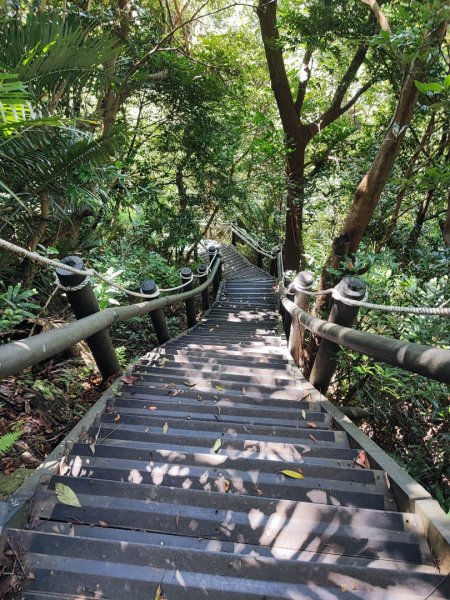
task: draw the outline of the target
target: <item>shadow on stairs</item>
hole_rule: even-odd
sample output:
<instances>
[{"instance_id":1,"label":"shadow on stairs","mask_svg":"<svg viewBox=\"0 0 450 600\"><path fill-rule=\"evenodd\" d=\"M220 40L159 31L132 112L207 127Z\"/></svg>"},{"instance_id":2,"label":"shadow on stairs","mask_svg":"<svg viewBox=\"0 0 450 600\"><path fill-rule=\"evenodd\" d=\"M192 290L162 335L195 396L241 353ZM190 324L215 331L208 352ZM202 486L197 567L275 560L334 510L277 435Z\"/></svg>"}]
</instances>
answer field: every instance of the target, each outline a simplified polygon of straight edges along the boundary
<instances>
[{"instance_id":1,"label":"shadow on stairs","mask_svg":"<svg viewBox=\"0 0 450 600\"><path fill-rule=\"evenodd\" d=\"M28 529L9 530L10 543L23 557L28 576L24 582L23 598L39 600L54 598L132 600L228 599L257 600L403 599L448 598L449 592L435 568L418 515L398 512L382 472L355 466L358 449L351 448L345 432L334 430L329 415L321 406L321 395L307 382L290 359L279 325L275 280L247 262L231 246L223 246L226 280L220 299L196 327L141 359L93 427L73 447L61 472L42 483L34 498ZM62 503L55 492L70 488L80 503L79 507Z\"/></svg>"}]
</instances>

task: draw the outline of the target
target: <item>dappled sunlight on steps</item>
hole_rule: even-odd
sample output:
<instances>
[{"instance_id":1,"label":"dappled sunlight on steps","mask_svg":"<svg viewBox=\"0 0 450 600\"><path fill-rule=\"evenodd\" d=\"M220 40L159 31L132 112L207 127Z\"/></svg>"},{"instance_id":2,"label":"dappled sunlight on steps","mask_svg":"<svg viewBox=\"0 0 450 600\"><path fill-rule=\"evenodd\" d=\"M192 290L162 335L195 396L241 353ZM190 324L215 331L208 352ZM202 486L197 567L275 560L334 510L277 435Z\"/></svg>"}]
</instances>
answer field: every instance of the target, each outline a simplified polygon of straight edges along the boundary
<instances>
[{"instance_id":1,"label":"dappled sunlight on steps","mask_svg":"<svg viewBox=\"0 0 450 600\"><path fill-rule=\"evenodd\" d=\"M61 473L43 482L33 502L29 530L10 530L11 545L25 551L24 560L30 577L24 583L24 598L93 598L153 600L159 587L167 600L189 599L298 600L365 599L424 600L443 579L435 568L418 515L398 512L382 471L357 468L358 448L352 448L345 432L333 429L329 414L321 407L321 396L306 380L291 361L278 322L275 280L247 262L229 245L222 246L226 282L220 299L197 327L144 357L133 369L94 426L73 446ZM69 506L57 500L56 484L70 486L82 507ZM432 594L433 599L449 597L444 584Z\"/></svg>"}]
</instances>

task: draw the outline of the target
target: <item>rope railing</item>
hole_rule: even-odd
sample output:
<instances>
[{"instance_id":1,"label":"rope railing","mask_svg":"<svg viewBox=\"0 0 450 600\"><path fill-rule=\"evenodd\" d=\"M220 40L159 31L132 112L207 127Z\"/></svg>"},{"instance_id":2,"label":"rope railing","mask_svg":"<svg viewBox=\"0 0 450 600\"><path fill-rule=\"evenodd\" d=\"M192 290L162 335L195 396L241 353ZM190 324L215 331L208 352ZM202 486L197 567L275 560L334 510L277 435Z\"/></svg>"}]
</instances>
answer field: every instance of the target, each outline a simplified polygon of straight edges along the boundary
<instances>
[{"instance_id":1,"label":"rope railing","mask_svg":"<svg viewBox=\"0 0 450 600\"><path fill-rule=\"evenodd\" d=\"M91 277L95 277L106 283L110 286L130 296L143 299L153 299L158 297L162 293L167 293L177 291L184 288L201 276L197 274L192 274L190 278L179 285L167 288L159 288L157 285L155 293L147 294L131 290L121 285L106 275L92 268L82 270L62 262L42 256L36 252L33 252L0 238L0 246L11 252L24 257L34 262L53 269L62 269L74 274L83 276L85 279L79 284L75 286L65 286L56 280L56 284L63 292L72 291L76 291L83 288L89 281ZM203 275L209 273L212 264L219 251L216 247L214 253L211 258L206 271Z\"/></svg>"},{"instance_id":2,"label":"rope railing","mask_svg":"<svg viewBox=\"0 0 450 600\"><path fill-rule=\"evenodd\" d=\"M335 344L339 347L345 347L375 359L380 362L384 362L411 372L445 383L450 384L450 350L443 349L394 339L389 337L360 331L312 316L287 297L287 291L284 286L283 278L280 278L279 283L280 300L285 311L302 326L321 338ZM314 373L312 373L311 383L325 394L328 382L324 390L319 384L319 380L314 380ZM319 355L317 355L314 364L317 368L316 363Z\"/></svg>"},{"instance_id":3,"label":"rope railing","mask_svg":"<svg viewBox=\"0 0 450 600\"><path fill-rule=\"evenodd\" d=\"M220 273L221 259L213 261L205 281L193 289L172 295L148 300L144 302L104 309L79 319L62 327L24 339L11 342L0 347L0 377L16 374L26 368L66 350L82 340L91 340L105 331L113 323L130 319L148 314L153 315L167 306L189 300L207 290ZM68 269L77 274L85 276L87 271L75 269ZM65 269L67 265L55 261L59 268ZM100 353L104 352L104 348L100 348Z\"/></svg>"},{"instance_id":4,"label":"rope railing","mask_svg":"<svg viewBox=\"0 0 450 600\"><path fill-rule=\"evenodd\" d=\"M296 289L309 296L316 297L326 295L332 295L333 298L349 306L355 306L385 312L422 315L421 316L427 315L450 316L450 308L443 305L436 307L424 307L404 306L380 304L367 302L367 291L363 300L358 300L347 298L340 293L338 287L329 288L324 290L315 291L296 285Z\"/></svg>"},{"instance_id":5,"label":"rope railing","mask_svg":"<svg viewBox=\"0 0 450 600\"><path fill-rule=\"evenodd\" d=\"M262 255L272 260L277 259L277 253L273 254L266 251L262 246L259 240L258 240L239 227L235 223L231 223L231 230L241 239L257 252Z\"/></svg>"}]
</instances>

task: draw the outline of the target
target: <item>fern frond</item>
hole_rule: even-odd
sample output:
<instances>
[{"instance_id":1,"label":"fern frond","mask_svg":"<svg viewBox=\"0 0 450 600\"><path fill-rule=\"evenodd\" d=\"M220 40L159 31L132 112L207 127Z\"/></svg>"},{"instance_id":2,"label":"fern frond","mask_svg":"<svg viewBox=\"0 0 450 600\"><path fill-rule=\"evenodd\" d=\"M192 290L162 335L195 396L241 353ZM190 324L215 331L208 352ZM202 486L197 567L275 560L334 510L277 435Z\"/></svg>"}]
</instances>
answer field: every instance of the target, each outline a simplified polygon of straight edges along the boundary
<instances>
[{"instance_id":1,"label":"fern frond","mask_svg":"<svg viewBox=\"0 0 450 600\"><path fill-rule=\"evenodd\" d=\"M21 430L15 430L4 435L0 436L0 455L3 455L10 451L22 434Z\"/></svg>"}]
</instances>

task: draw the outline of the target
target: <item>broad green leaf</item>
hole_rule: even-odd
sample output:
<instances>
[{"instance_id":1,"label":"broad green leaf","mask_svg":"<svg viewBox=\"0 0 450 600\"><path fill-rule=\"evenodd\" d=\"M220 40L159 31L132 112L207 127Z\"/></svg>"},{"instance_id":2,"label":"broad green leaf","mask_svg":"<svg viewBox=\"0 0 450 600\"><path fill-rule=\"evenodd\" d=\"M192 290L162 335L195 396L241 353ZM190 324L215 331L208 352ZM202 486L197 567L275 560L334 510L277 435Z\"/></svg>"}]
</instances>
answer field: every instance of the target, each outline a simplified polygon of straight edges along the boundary
<instances>
[{"instance_id":1,"label":"broad green leaf","mask_svg":"<svg viewBox=\"0 0 450 600\"><path fill-rule=\"evenodd\" d=\"M286 469L284 470L278 471L289 478L298 479L303 479L304 477L305 476L296 471Z\"/></svg>"},{"instance_id":2,"label":"broad green leaf","mask_svg":"<svg viewBox=\"0 0 450 600\"><path fill-rule=\"evenodd\" d=\"M213 447L213 451L217 453L220 449L222 446L222 442L221 438L217 438L215 442Z\"/></svg>"},{"instance_id":3,"label":"broad green leaf","mask_svg":"<svg viewBox=\"0 0 450 600\"><path fill-rule=\"evenodd\" d=\"M423 93L432 92L440 92L444 89L443 88L441 84L436 82L423 83L416 80L415 79L415 84L417 89L421 92Z\"/></svg>"},{"instance_id":4,"label":"broad green leaf","mask_svg":"<svg viewBox=\"0 0 450 600\"><path fill-rule=\"evenodd\" d=\"M75 493L71 488L64 484L60 483L56 483L55 490L58 501L64 504L75 507L82 507L81 503Z\"/></svg>"}]
</instances>

